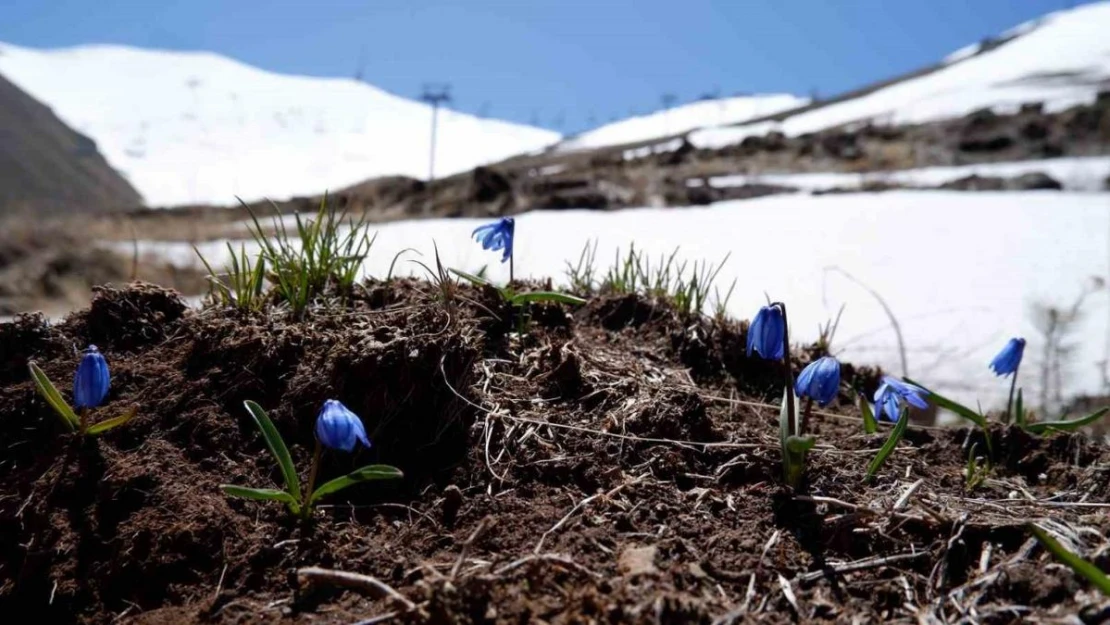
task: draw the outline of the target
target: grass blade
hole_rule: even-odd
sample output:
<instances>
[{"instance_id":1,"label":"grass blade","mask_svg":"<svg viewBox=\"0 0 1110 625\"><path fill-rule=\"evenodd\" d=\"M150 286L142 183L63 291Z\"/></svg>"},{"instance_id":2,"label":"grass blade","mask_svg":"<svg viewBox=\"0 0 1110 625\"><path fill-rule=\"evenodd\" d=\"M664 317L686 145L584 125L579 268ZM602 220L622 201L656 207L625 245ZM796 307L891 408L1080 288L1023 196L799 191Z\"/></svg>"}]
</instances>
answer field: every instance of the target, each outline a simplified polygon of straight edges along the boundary
<instances>
[{"instance_id":1,"label":"grass blade","mask_svg":"<svg viewBox=\"0 0 1110 625\"><path fill-rule=\"evenodd\" d=\"M346 475L329 481L323 484L312 493L309 500L310 505L322 497L361 482L403 478L403 473L397 468L387 465L369 465L360 468L353 472Z\"/></svg>"},{"instance_id":2,"label":"grass blade","mask_svg":"<svg viewBox=\"0 0 1110 625\"><path fill-rule=\"evenodd\" d=\"M31 362L29 366L31 375L40 394L66 424L70 431L77 431L81 421L46 375L35 363Z\"/></svg>"},{"instance_id":3,"label":"grass blade","mask_svg":"<svg viewBox=\"0 0 1110 625\"><path fill-rule=\"evenodd\" d=\"M925 390L929 396L938 407L944 408L974 423L985 431L989 428L985 417L967 407L962 405L932 391L920 384L908 378L903 378L908 382Z\"/></svg>"},{"instance_id":4,"label":"grass blade","mask_svg":"<svg viewBox=\"0 0 1110 625\"><path fill-rule=\"evenodd\" d=\"M255 402L248 400L243 403L250 413L261 431L268 447L278 463L284 478L288 492L296 500L301 500L301 494L298 477L291 458L289 451L279 433L265 411Z\"/></svg>"},{"instance_id":5,"label":"grass blade","mask_svg":"<svg viewBox=\"0 0 1110 625\"><path fill-rule=\"evenodd\" d=\"M864 430L866 434L873 434L877 432L877 423L870 403L863 393L857 392L857 402L862 415Z\"/></svg>"},{"instance_id":6,"label":"grass blade","mask_svg":"<svg viewBox=\"0 0 1110 625\"><path fill-rule=\"evenodd\" d=\"M867 472L865 480L871 480L892 453L901 439L908 425L909 420L908 409L903 408L899 416L899 420L893 429L887 440L876 455L868 465Z\"/></svg>"},{"instance_id":7,"label":"grass blade","mask_svg":"<svg viewBox=\"0 0 1110 625\"><path fill-rule=\"evenodd\" d=\"M520 306L526 303L539 302L554 302L566 304L582 305L586 303L586 300L572 295L556 292L539 291L517 294L511 297L508 301L515 306Z\"/></svg>"},{"instance_id":8,"label":"grass blade","mask_svg":"<svg viewBox=\"0 0 1110 625\"><path fill-rule=\"evenodd\" d=\"M451 272L477 286L483 286L492 285L489 281L481 277L456 269L450 269Z\"/></svg>"},{"instance_id":9,"label":"grass blade","mask_svg":"<svg viewBox=\"0 0 1110 625\"><path fill-rule=\"evenodd\" d=\"M135 417L137 413L137 408L133 406L130 410L119 416L111 418L89 426L86 433L93 436L98 435L125 424Z\"/></svg>"},{"instance_id":10,"label":"grass blade","mask_svg":"<svg viewBox=\"0 0 1110 625\"><path fill-rule=\"evenodd\" d=\"M1029 424L1025 427L1029 432L1037 434L1042 434L1049 430L1055 430L1068 432L1072 432L1081 427L1096 421L1110 411L1110 408L1103 408L1093 413L1073 420L1045 421Z\"/></svg>"},{"instance_id":11,"label":"grass blade","mask_svg":"<svg viewBox=\"0 0 1110 625\"><path fill-rule=\"evenodd\" d=\"M1071 552L1062 545L1041 528L1031 522L1028 526L1033 534L1049 552L1079 575L1087 580L1105 595L1110 597L1110 577L1092 563Z\"/></svg>"},{"instance_id":12,"label":"grass blade","mask_svg":"<svg viewBox=\"0 0 1110 625\"><path fill-rule=\"evenodd\" d=\"M288 492L276 489L259 489L229 485L220 485L221 491L230 496L254 500L273 501L279 501L294 507L298 505L297 500L291 495Z\"/></svg>"}]
</instances>

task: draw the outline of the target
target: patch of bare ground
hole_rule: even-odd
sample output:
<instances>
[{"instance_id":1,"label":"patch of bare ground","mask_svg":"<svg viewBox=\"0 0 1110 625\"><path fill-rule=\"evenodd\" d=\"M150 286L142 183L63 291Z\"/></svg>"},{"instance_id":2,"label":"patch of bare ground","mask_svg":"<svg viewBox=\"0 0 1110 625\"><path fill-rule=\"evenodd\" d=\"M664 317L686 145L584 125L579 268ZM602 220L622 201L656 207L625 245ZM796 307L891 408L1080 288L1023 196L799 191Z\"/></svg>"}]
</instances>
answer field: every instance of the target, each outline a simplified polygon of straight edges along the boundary
<instances>
[{"instance_id":1,"label":"patch of bare ground","mask_svg":"<svg viewBox=\"0 0 1110 625\"><path fill-rule=\"evenodd\" d=\"M536 306L528 335L517 336L503 313L473 289L465 288L451 318L425 282L402 280L361 287L348 310L312 310L304 320L215 309L187 310L174 293L146 285L100 290L91 306L52 326L33 316L0 325L0 484L0 611L54 623L433 623L1058 622L1073 615L1094 623L1108 614L1104 600L1032 542L1023 524L1036 520L1106 569L1110 473L1106 448L1078 435L1031 436L1012 428L991 431L997 466L981 488L966 491L963 470L972 436L965 430L913 428L873 483L863 482L865 466L885 436L863 434L847 394L812 417L807 427L819 437L801 490L782 488L776 427L779 365L743 357L745 324L682 318L664 303L600 295L579 310ZM328 502L309 523L295 522L279 506L226 498L218 484L277 485L280 477L242 403L250 398L268 409L302 470L311 456L315 413L325 398L338 398L363 418L375 445L355 456L327 455L322 472L331 476L369 462L393 463L405 471L405 481L355 486ZM106 413L137 405L138 418L94 442L71 441L33 389L24 363L33 358L63 389L77 361L77 349L92 341L107 355L114 375ZM845 387L874 388L877 372L844 367Z\"/></svg>"}]
</instances>

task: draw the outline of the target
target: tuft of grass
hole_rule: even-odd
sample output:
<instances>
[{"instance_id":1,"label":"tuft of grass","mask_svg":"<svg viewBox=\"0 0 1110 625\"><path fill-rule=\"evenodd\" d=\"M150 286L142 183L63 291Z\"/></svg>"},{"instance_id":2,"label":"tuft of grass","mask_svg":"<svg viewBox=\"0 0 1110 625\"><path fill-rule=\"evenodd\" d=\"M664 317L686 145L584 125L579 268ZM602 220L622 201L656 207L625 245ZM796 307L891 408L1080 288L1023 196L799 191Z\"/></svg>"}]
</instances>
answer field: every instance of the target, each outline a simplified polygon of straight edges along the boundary
<instances>
[{"instance_id":1,"label":"tuft of grass","mask_svg":"<svg viewBox=\"0 0 1110 625\"><path fill-rule=\"evenodd\" d=\"M570 261L566 261L565 274L572 292L577 294L586 295L592 294L597 285L595 276L596 266L597 239L586 242L576 264L571 265Z\"/></svg>"},{"instance_id":2,"label":"tuft of grass","mask_svg":"<svg viewBox=\"0 0 1110 625\"><path fill-rule=\"evenodd\" d=\"M436 288L438 294L437 298L442 305L448 317L449 323L456 318L456 302L459 286L457 280L452 276L450 271L442 264L438 251L438 247L433 241L435 261L435 266L434 270L422 261L416 260L409 261L422 267L428 273L428 278Z\"/></svg>"},{"instance_id":3,"label":"tuft of grass","mask_svg":"<svg viewBox=\"0 0 1110 625\"><path fill-rule=\"evenodd\" d=\"M865 478L866 482L872 480L879 470L889 457L894 452L897 445L903 436L909 421L908 409L903 407L900 413L898 420L887 439L876 455L868 465Z\"/></svg>"},{"instance_id":4,"label":"tuft of grass","mask_svg":"<svg viewBox=\"0 0 1110 625\"><path fill-rule=\"evenodd\" d=\"M965 470L965 489L969 492L973 491L984 483L990 473L990 466L989 461L980 456L976 455L977 448L977 444L973 444L969 450L968 458Z\"/></svg>"},{"instance_id":5,"label":"tuft of grass","mask_svg":"<svg viewBox=\"0 0 1110 625\"><path fill-rule=\"evenodd\" d=\"M357 279L359 270L369 253L377 236L370 237L369 224L365 215L356 220L349 217L346 209L341 211L329 206L328 197L326 193L314 219L305 219L295 214L296 232L289 232L276 208L273 223L275 234L272 238L267 235L255 213L240 200L251 216L253 224L251 234L261 247L261 257L269 266L268 278L275 284L278 296L288 304L296 317L302 317L307 308L323 295L334 290L344 299L349 295Z\"/></svg>"},{"instance_id":6,"label":"tuft of grass","mask_svg":"<svg viewBox=\"0 0 1110 625\"><path fill-rule=\"evenodd\" d=\"M207 280L210 286L209 295L221 305L247 311L256 311L261 309L265 302L265 260L260 254L252 261L244 245L240 245L240 249L237 254L231 244L227 243L230 261L224 274L217 274L195 245L192 247L208 272Z\"/></svg>"},{"instance_id":7,"label":"tuft of grass","mask_svg":"<svg viewBox=\"0 0 1110 625\"><path fill-rule=\"evenodd\" d=\"M677 246L670 254L663 254L655 261L641 251L637 251L633 243L625 254L618 249L599 286L599 290L620 295L635 293L668 301L683 315L702 314L705 310L711 293L715 293L714 315L722 320L726 315L727 305L735 286L735 280L723 297L714 285L730 254L716 264L705 261L696 261L692 263L679 259ZM567 275L572 287L579 289L592 288L596 253L596 242L592 248L588 244L580 256L578 264L572 267L568 261Z\"/></svg>"}]
</instances>

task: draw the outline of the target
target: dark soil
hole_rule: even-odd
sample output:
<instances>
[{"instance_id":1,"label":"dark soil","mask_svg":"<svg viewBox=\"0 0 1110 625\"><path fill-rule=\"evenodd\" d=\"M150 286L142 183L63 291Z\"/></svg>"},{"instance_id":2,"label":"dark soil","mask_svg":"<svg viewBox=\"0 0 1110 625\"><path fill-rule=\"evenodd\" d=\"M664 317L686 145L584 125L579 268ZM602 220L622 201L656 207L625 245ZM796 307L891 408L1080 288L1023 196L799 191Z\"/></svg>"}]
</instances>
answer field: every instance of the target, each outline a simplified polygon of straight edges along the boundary
<instances>
[{"instance_id":1,"label":"dark soil","mask_svg":"<svg viewBox=\"0 0 1110 625\"><path fill-rule=\"evenodd\" d=\"M966 430L913 427L873 484L863 483L865 466L885 436L863 434L847 394L807 423L818 440L801 490L782 487L776 428L781 366L743 357L745 325L681 318L663 303L601 295L577 311L537 306L525 338L509 333L484 294L464 288L452 319L426 282L398 281L359 289L349 309L310 312L305 320L216 309L187 310L173 293L147 285L100 290L91 307L54 326L27 315L0 327L0 610L5 623L21 612L42 623L471 623L991 622L1047 622L1078 614L1093 623L1108 613L1093 590L1031 542L1024 523L1039 520L1107 568L1105 543L1110 475L1107 449L1078 435L1033 436L1001 428L991 431L997 466L983 486L967 492L963 471L972 437ZM280 505L230 499L217 488L222 483L277 488L280 476L242 402L253 399L269 411L303 473L311 456L315 413L326 398L338 398L363 418L375 446L351 455L327 453L321 473L327 478L374 461L398 465L406 479L355 486L327 501L309 522L294 521ZM28 379L25 362L35 359L66 395L79 350L94 341L110 361L113 378L108 403L94 413L94 421L137 406L136 419L94 441L70 438ZM401 594L390 599L363 579L354 590L314 576L307 566L370 576ZM877 372L844 367L844 387L874 388Z\"/></svg>"}]
</instances>

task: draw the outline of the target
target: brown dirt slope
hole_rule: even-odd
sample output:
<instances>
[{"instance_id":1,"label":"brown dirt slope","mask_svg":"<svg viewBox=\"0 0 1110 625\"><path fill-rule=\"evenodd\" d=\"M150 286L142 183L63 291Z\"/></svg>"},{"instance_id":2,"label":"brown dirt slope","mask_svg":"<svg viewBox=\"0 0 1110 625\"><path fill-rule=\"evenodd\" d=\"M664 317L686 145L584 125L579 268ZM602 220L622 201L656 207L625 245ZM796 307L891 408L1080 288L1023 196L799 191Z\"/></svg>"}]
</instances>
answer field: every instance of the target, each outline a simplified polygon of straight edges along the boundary
<instances>
[{"instance_id":1,"label":"brown dirt slope","mask_svg":"<svg viewBox=\"0 0 1110 625\"><path fill-rule=\"evenodd\" d=\"M28 211L37 213L50 212L97 212L132 208L142 204L142 199L132 186L103 159L92 140L66 126L50 109L37 101L0 75L0 214Z\"/></svg>"},{"instance_id":2,"label":"brown dirt slope","mask_svg":"<svg viewBox=\"0 0 1110 625\"><path fill-rule=\"evenodd\" d=\"M862 433L846 394L808 422L818 439L803 487L795 492L781 486L774 400L782 366L743 357L746 324L682 318L665 304L629 296L596 296L578 310L538 305L524 338L492 294L464 288L451 317L428 283L403 280L357 288L346 310L314 310L303 320L214 309L190 312L173 293L147 285L101 290L91 306L53 327L30 315L0 328L0 615L28 609L40 622L93 624L444 623L1051 622L1076 614L1096 623L1109 612L1093 591L1031 541L1024 523L1038 520L1105 569L1110 452L1077 435L1030 436L1015 428L991 431L996 467L981 487L968 491L962 473L969 446L984 441L966 430L912 428L875 481L863 482L864 467L884 438ZM315 411L326 398L338 398L363 417L375 445L352 456L328 453L321 474L327 478L369 462L394 463L406 472L405 481L357 486L328 501L308 524L294 521L277 505L226 498L218 485L278 486L279 474L241 403L251 398L269 410L303 473L312 450ZM125 427L83 444L66 436L27 378L26 360L33 359L66 391L81 346L96 343L112 363L112 392L96 420L136 405L139 415ZM844 386L874 390L877 373L844 366Z\"/></svg>"}]
</instances>

